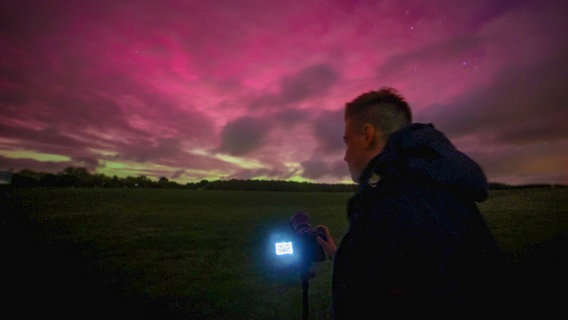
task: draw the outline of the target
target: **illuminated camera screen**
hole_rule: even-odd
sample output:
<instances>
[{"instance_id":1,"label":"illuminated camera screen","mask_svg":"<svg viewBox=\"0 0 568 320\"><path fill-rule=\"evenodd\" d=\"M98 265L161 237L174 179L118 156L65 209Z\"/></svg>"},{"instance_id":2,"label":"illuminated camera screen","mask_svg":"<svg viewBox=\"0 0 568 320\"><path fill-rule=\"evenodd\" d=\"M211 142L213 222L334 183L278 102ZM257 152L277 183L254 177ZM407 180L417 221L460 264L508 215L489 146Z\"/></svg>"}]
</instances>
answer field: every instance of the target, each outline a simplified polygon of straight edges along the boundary
<instances>
[{"instance_id":1,"label":"illuminated camera screen","mask_svg":"<svg viewBox=\"0 0 568 320\"><path fill-rule=\"evenodd\" d=\"M279 242L275 243L275 251L276 255L289 255L293 254L293 247L292 242Z\"/></svg>"}]
</instances>

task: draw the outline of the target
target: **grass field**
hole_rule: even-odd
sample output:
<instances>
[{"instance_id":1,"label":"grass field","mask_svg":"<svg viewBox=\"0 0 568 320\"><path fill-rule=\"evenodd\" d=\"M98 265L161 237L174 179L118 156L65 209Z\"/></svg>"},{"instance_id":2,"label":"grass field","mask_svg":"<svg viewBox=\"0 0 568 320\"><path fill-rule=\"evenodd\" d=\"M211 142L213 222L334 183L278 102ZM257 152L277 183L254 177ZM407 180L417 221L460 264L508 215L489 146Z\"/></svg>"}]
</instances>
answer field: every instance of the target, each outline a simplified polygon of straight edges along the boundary
<instances>
[{"instance_id":1,"label":"grass field","mask_svg":"<svg viewBox=\"0 0 568 320\"><path fill-rule=\"evenodd\" d=\"M302 311L301 288L298 280L290 275L278 276L268 266L263 255L268 237L273 230L286 225L289 218L297 209L309 213L314 224L327 224L338 242L346 229L345 204L351 193L311 193L172 190L154 189L4 189L2 235L4 258L3 282L12 294L6 306L22 315L37 313L67 317L93 316L111 318L209 319L299 319ZM563 256L566 248L565 234L568 229L568 188L551 189L492 190L490 199L480 205L480 209L500 245L521 277L544 270L547 274L533 277L531 281L548 286L565 279ZM330 261L316 265L317 276L310 281L310 319L326 319L329 312L331 268ZM531 283L531 290L544 288Z\"/></svg>"}]
</instances>

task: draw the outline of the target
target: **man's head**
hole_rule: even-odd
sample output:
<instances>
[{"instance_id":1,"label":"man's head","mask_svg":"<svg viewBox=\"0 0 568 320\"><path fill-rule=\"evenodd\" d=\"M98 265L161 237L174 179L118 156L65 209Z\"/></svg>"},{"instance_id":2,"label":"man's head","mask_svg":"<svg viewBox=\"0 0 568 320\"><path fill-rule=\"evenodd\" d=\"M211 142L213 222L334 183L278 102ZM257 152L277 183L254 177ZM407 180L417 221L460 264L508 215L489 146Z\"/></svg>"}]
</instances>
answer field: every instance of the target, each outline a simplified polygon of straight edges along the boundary
<instances>
[{"instance_id":1,"label":"man's head","mask_svg":"<svg viewBox=\"0 0 568 320\"><path fill-rule=\"evenodd\" d=\"M382 88L381 90L368 92L361 95L351 102L347 103L345 107L345 123L344 140L346 144L346 150L344 160L347 162L352 179L357 182L368 163L382 151L390 134L412 123L412 116L411 111L407 103L401 95L395 90L391 88Z\"/></svg>"}]
</instances>

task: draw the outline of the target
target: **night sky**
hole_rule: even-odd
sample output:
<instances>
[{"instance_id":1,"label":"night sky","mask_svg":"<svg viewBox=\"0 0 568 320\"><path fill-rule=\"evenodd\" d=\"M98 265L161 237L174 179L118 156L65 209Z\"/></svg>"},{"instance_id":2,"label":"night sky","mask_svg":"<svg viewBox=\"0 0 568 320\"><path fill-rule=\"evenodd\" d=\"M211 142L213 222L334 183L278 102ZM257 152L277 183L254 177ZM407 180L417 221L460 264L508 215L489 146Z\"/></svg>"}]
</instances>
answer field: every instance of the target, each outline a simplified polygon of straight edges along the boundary
<instances>
[{"instance_id":1,"label":"night sky","mask_svg":"<svg viewBox=\"0 0 568 320\"><path fill-rule=\"evenodd\" d=\"M48 1L0 0L0 170L58 172L69 166L80 166L105 175L163 177L183 183L209 179L286 179L299 181L338 182L351 181L343 157L343 105L364 92L387 86L397 88L413 108L416 122L432 123L447 135L457 147L482 165L490 181L514 184L535 183L568 183L568 1L479 0L473 1L343 1L321 0L283 1L138 1Z\"/></svg>"}]
</instances>

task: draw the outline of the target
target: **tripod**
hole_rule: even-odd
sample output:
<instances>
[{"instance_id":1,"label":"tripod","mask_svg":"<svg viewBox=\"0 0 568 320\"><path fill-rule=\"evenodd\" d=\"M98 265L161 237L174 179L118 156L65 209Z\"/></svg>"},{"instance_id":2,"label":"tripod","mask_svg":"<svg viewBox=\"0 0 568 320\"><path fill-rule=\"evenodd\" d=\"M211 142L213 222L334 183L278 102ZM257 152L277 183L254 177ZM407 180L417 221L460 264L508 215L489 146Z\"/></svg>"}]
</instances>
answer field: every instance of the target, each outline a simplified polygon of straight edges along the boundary
<instances>
[{"instance_id":1,"label":"tripod","mask_svg":"<svg viewBox=\"0 0 568 320\"><path fill-rule=\"evenodd\" d=\"M302 267L301 276L301 280L303 300L303 306L302 319L304 320L308 320L309 316L309 298L308 294L309 284L309 280L315 277L315 272L314 272L310 270L311 264L312 263L307 263Z\"/></svg>"}]
</instances>

